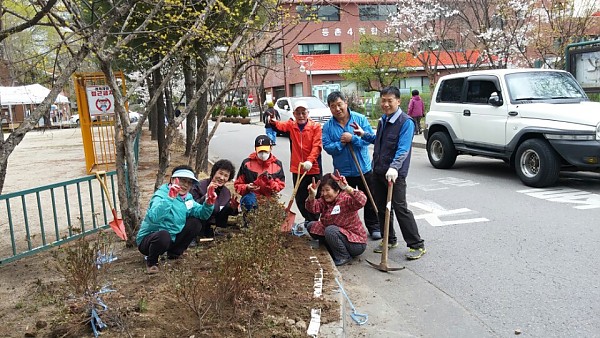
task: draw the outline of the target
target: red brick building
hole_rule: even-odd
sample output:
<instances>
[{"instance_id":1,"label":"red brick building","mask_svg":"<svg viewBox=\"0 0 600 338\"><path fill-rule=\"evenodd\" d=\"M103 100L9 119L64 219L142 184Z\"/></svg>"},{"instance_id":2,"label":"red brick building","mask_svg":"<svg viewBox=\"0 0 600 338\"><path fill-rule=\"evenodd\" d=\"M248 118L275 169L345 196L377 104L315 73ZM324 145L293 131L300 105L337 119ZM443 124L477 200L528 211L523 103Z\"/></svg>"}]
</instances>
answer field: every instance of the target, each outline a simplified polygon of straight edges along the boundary
<instances>
[{"instance_id":1,"label":"red brick building","mask_svg":"<svg viewBox=\"0 0 600 338\"><path fill-rule=\"evenodd\" d=\"M289 1L290 16L299 18L299 23L282 28L283 37L270 61L271 67L276 70L267 74L264 85L267 100L284 96L305 96L314 95L324 100L331 91L337 90L362 95L362 91L355 83L344 80L340 75L346 69L345 60L358 57L355 51L362 34L377 37L393 37L397 35L395 28L386 26L389 14L396 12L396 2L364 0L358 1L333 1L327 2L306 0L302 2ZM407 91L412 88L428 90L430 81L417 61L409 66L412 70L407 77L399 81L398 86Z\"/></svg>"}]
</instances>

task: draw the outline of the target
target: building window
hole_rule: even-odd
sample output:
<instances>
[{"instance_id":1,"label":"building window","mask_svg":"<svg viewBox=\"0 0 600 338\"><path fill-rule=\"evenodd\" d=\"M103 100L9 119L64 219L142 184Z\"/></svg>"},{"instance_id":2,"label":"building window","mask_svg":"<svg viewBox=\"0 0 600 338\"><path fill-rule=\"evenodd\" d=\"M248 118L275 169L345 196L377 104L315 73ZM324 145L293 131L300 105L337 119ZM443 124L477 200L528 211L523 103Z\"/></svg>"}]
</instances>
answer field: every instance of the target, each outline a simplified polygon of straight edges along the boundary
<instances>
[{"instance_id":1,"label":"building window","mask_svg":"<svg viewBox=\"0 0 600 338\"><path fill-rule=\"evenodd\" d=\"M298 46L300 55L329 54L341 54L341 43L331 43L329 44L299 44Z\"/></svg>"},{"instance_id":2,"label":"building window","mask_svg":"<svg viewBox=\"0 0 600 338\"><path fill-rule=\"evenodd\" d=\"M318 20L323 21L340 21L340 8L335 6L329 5L325 5L321 6L297 6L296 11L299 15L302 21L314 21Z\"/></svg>"},{"instance_id":3,"label":"building window","mask_svg":"<svg viewBox=\"0 0 600 338\"><path fill-rule=\"evenodd\" d=\"M389 17L389 15L397 12L397 6L395 5L369 4L371 5L359 5L359 15L360 21L386 21Z\"/></svg>"},{"instance_id":4,"label":"building window","mask_svg":"<svg viewBox=\"0 0 600 338\"><path fill-rule=\"evenodd\" d=\"M283 49L284 48L280 47L270 51L271 55L271 65L282 64L283 62Z\"/></svg>"}]
</instances>

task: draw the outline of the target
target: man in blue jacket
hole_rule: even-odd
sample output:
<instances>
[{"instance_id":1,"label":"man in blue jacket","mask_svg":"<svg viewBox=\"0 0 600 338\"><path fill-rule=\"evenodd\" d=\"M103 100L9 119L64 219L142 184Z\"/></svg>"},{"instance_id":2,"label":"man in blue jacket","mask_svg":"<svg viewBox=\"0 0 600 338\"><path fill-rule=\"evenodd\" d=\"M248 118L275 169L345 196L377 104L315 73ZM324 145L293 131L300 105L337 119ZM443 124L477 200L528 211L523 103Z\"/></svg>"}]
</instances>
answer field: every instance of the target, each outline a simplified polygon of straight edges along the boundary
<instances>
[{"instance_id":1,"label":"man in blue jacket","mask_svg":"<svg viewBox=\"0 0 600 338\"><path fill-rule=\"evenodd\" d=\"M333 157L334 170L338 170L340 174L346 178L349 185L357 188L368 196L368 191L369 187L364 184L360 176L360 172L353 159L350 148L351 147L354 151L366 181L370 185L372 174L371 162L368 150L369 142L354 135L352 125L356 124L369 133L373 133L372 129L366 117L360 114L351 111L348 107L346 98L340 91L336 91L329 94L327 98L327 102L333 117L323 125L322 140L324 150ZM369 233L374 240L381 239L381 235L378 218L370 201L364 206L364 218L365 224Z\"/></svg>"},{"instance_id":2,"label":"man in blue jacket","mask_svg":"<svg viewBox=\"0 0 600 338\"><path fill-rule=\"evenodd\" d=\"M381 90L380 104L384 114L379 121L376 134L366 132L360 126L356 126L354 132L364 140L374 144L373 160L372 164L374 173L371 187L378 210L380 225L384 224L386 209L386 200L388 184L393 184L391 207L397 219L403 237L409 248L406 258L412 260L421 258L426 252L424 242L420 236L416 222L412 213L407 207L406 194L406 179L410 164L412 144L415 126L410 117L400 109L400 90L396 87L390 86ZM390 217L388 243L381 243L375 252L382 252L383 245L387 244L390 249L398 247L397 239L393 225L393 217Z\"/></svg>"}]
</instances>

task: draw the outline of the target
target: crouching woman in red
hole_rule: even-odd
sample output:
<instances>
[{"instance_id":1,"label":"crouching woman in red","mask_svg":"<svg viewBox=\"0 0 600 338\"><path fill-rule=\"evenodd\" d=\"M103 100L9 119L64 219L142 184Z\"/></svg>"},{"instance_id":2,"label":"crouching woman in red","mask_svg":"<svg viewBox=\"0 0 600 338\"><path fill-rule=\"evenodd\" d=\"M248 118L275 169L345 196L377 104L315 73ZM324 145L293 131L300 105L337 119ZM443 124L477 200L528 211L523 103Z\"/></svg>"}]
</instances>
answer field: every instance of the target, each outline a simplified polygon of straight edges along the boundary
<instances>
[{"instance_id":1,"label":"crouching woman in red","mask_svg":"<svg viewBox=\"0 0 600 338\"><path fill-rule=\"evenodd\" d=\"M305 203L306 208L310 213L321 213L320 220L311 222L307 225L307 229L312 237L324 242L333 258L335 265L340 266L350 262L353 258L363 253L366 249L367 235L365 228L359 217L358 212L365 204L367 200L366 195L361 191L350 187L343 176L327 174L320 181L314 182L308 186L309 196ZM320 198L316 200L317 190L320 186L321 192Z\"/></svg>"}]
</instances>

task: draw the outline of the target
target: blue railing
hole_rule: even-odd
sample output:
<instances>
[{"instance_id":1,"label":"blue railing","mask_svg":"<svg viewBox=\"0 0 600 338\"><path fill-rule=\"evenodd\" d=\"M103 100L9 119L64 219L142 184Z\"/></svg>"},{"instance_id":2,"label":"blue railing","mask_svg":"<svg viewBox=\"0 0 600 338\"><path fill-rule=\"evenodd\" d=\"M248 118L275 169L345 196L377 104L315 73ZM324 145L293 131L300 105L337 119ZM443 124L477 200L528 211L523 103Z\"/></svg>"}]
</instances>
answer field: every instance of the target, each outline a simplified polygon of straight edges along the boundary
<instances>
[{"instance_id":1,"label":"blue railing","mask_svg":"<svg viewBox=\"0 0 600 338\"><path fill-rule=\"evenodd\" d=\"M7 263L100 230L107 228L113 217L105 195L95 175L93 175L31 189L0 195L0 266ZM113 205L117 207L115 178L116 171L105 173Z\"/></svg>"}]
</instances>

